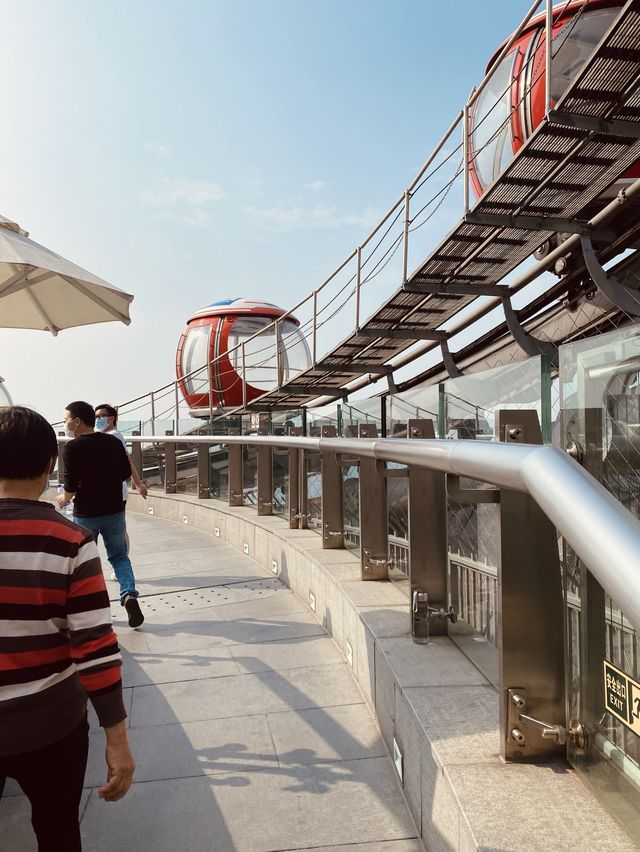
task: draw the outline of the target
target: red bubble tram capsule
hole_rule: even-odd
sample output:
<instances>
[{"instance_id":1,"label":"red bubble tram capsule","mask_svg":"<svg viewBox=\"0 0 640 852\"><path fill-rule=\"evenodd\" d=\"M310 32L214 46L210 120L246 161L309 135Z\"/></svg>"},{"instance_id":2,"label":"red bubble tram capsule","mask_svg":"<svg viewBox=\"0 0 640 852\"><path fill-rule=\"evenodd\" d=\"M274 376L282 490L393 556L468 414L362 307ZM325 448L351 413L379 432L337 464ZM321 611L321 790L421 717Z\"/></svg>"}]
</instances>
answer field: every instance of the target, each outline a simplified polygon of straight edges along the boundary
<instances>
[{"instance_id":1,"label":"red bubble tram capsule","mask_svg":"<svg viewBox=\"0 0 640 852\"><path fill-rule=\"evenodd\" d=\"M474 103L470 117L470 179L475 194L478 198L502 173L510 161L545 118L546 95L545 43L546 15L542 14L532 19L496 67L496 62L503 48L498 49L487 66L487 72L494 70L491 79ZM553 9L551 80L552 108L576 78L596 46L617 16L624 0L589 0L587 5L581 0L571 0ZM640 163L636 163L604 193L602 197L614 197L617 192L640 176Z\"/></svg>"},{"instance_id":2,"label":"red bubble tram capsule","mask_svg":"<svg viewBox=\"0 0 640 852\"><path fill-rule=\"evenodd\" d=\"M296 318L271 303L243 298L232 298L215 302L201 309L190 317L177 349L176 370L180 389L192 416L208 416L211 410L219 411L240 406L277 387L311 366L311 359L309 349ZM243 391L243 350L246 387ZM279 343L276 350L276 334Z\"/></svg>"}]
</instances>

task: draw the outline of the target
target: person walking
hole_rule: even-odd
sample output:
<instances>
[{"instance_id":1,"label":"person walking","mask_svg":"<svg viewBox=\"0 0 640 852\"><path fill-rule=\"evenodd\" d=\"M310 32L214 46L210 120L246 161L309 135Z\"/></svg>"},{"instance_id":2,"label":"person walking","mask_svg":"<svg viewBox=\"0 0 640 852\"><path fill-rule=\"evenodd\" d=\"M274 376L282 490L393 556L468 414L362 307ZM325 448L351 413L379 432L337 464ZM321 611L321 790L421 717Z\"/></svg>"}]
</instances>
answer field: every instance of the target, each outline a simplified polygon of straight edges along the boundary
<instances>
[{"instance_id":1,"label":"person walking","mask_svg":"<svg viewBox=\"0 0 640 852\"><path fill-rule=\"evenodd\" d=\"M57 499L58 506L63 507L73 499L73 512L74 520L91 531L95 540L102 534L108 557L120 587L120 602L127 612L129 627L139 628L145 620L139 605L134 575L125 540L125 517L122 505L122 483L132 475L129 458L121 442L116 438L101 432L95 432L95 411L89 403L75 400L67 406L65 412L65 426L68 436L74 438L63 447L64 473L64 489Z\"/></svg>"},{"instance_id":2,"label":"person walking","mask_svg":"<svg viewBox=\"0 0 640 852\"><path fill-rule=\"evenodd\" d=\"M55 432L42 416L27 408L15 406L0 410L0 798L7 778L15 778L30 802L39 852L81 852L79 809L88 753L87 697L91 702L106 736L107 781L98 789L98 796L111 803L123 798L132 784L135 764L128 745L121 677L121 656L111 621L111 612L98 551L92 535L40 499L58 457Z\"/></svg>"},{"instance_id":3,"label":"person walking","mask_svg":"<svg viewBox=\"0 0 640 852\"><path fill-rule=\"evenodd\" d=\"M109 404L101 404L95 407L96 422L95 423L95 429L111 436L118 438L126 449L126 442L124 436L117 428L118 413L116 408ZM146 500L148 492L147 487L141 479L134 463L131 457L129 457L131 468L131 480L138 493ZM122 483L123 503L123 510L126 516L126 505L128 497L128 487L126 481ZM125 527L125 540L128 553L130 550L130 541L128 533ZM111 579L116 579L114 575Z\"/></svg>"}]
</instances>

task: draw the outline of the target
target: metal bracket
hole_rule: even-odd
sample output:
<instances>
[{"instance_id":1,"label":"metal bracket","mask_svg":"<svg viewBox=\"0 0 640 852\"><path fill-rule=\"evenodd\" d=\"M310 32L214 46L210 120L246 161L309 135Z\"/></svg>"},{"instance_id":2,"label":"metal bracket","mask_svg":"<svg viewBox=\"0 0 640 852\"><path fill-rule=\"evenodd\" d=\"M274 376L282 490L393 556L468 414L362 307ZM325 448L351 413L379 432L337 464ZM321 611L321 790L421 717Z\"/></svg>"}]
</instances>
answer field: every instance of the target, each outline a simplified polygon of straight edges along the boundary
<instances>
[{"instance_id":1,"label":"metal bracket","mask_svg":"<svg viewBox=\"0 0 640 852\"><path fill-rule=\"evenodd\" d=\"M567 741L567 730L563 725L547 723L521 712L527 705L527 694L525 689L519 688L509 688L507 697L508 707L506 736L510 738L511 742L521 748L527 746L527 738L522 728L526 728L536 731L543 740L550 740L559 746L564 746Z\"/></svg>"},{"instance_id":2,"label":"metal bracket","mask_svg":"<svg viewBox=\"0 0 640 852\"><path fill-rule=\"evenodd\" d=\"M525 353L530 356L545 355L554 367L558 367L558 347L552 342L540 340L527 332L520 322L512 306L508 291L503 298L503 309L507 325L511 334L516 342Z\"/></svg>"},{"instance_id":3,"label":"metal bracket","mask_svg":"<svg viewBox=\"0 0 640 852\"><path fill-rule=\"evenodd\" d=\"M460 486L460 476L447 475L447 491L449 499L461 504L500 503L500 490L491 488L466 489Z\"/></svg>"},{"instance_id":4,"label":"metal bracket","mask_svg":"<svg viewBox=\"0 0 640 852\"><path fill-rule=\"evenodd\" d=\"M590 232L585 228L580 234L580 240L586 266L590 276L599 291L614 305L631 316L640 316L640 294L630 290L613 277L609 275L600 263L593 248Z\"/></svg>"},{"instance_id":5,"label":"metal bracket","mask_svg":"<svg viewBox=\"0 0 640 852\"><path fill-rule=\"evenodd\" d=\"M443 337L440 342L443 361L445 367L450 378L457 378L464 375L462 371L457 366L449 349L447 338Z\"/></svg>"}]
</instances>

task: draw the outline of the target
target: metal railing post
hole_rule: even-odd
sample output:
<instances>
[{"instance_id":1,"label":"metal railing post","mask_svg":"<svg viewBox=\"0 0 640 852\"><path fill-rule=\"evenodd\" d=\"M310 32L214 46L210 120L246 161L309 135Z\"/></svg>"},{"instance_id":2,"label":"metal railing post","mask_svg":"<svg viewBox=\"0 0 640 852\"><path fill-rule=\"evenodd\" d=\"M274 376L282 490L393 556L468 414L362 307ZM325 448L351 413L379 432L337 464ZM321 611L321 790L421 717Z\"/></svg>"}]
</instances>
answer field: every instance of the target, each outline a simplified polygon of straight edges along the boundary
<instances>
[{"instance_id":1,"label":"metal railing post","mask_svg":"<svg viewBox=\"0 0 640 852\"><path fill-rule=\"evenodd\" d=\"M313 319L312 342L312 366L315 367L317 362L317 300L318 294L315 289L313 292Z\"/></svg>"},{"instance_id":2,"label":"metal railing post","mask_svg":"<svg viewBox=\"0 0 640 852\"><path fill-rule=\"evenodd\" d=\"M301 503L300 499L301 487L301 479L300 470L303 466L300 462L303 451L293 448L289 448L289 513L289 528L294 529L298 528L301 517ZM293 436L302 436L302 429L299 427L289 427L288 435Z\"/></svg>"},{"instance_id":3,"label":"metal railing post","mask_svg":"<svg viewBox=\"0 0 640 852\"><path fill-rule=\"evenodd\" d=\"M229 506L243 506L243 446L240 444L228 444L228 502ZM229 429L229 435L239 434L239 429Z\"/></svg>"},{"instance_id":4,"label":"metal railing post","mask_svg":"<svg viewBox=\"0 0 640 852\"><path fill-rule=\"evenodd\" d=\"M524 493L503 489L500 493L500 535L496 621L499 629L499 658L501 737L502 756L507 760L549 757L565 751L565 747L542 732L556 725L565 725L565 702L563 608L557 534L555 528L530 496ZM537 412L532 410L501 410L496 413L496 438L507 443L542 444L542 438ZM539 728L527 722L523 716L544 722Z\"/></svg>"},{"instance_id":5,"label":"metal railing post","mask_svg":"<svg viewBox=\"0 0 640 852\"><path fill-rule=\"evenodd\" d=\"M470 165L469 124L469 105L467 102L463 109L462 127L463 131L463 192L464 214L468 213L470 204L469 199Z\"/></svg>"},{"instance_id":6,"label":"metal railing post","mask_svg":"<svg viewBox=\"0 0 640 852\"><path fill-rule=\"evenodd\" d=\"M207 367L208 393L209 415L209 420L211 421L213 417L213 392L212 369L212 363L209 359Z\"/></svg>"},{"instance_id":7,"label":"metal railing post","mask_svg":"<svg viewBox=\"0 0 640 852\"><path fill-rule=\"evenodd\" d=\"M132 442L131 449L131 461L138 471L141 478L144 480L142 442ZM141 436L141 430L132 431L132 436Z\"/></svg>"},{"instance_id":8,"label":"metal railing post","mask_svg":"<svg viewBox=\"0 0 640 852\"><path fill-rule=\"evenodd\" d=\"M415 642L424 643L433 635L444 635L448 634L447 603L447 586L448 564L446 476L442 473L410 465L409 472L408 537L409 541L409 569L412 636ZM406 432L409 439L435 439L434 421L425 419L409 419Z\"/></svg>"},{"instance_id":9,"label":"metal railing post","mask_svg":"<svg viewBox=\"0 0 640 852\"><path fill-rule=\"evenodd\" d=\"M176 444L172 442L165 442L165 493L169 494L173 494L177 493L177 473L176 450ZM164 436L169 436L173 435L173 430L166 430Z\"/></svg>"},{"instance_id":10,"label":"metal railing post","mask_svg":"<svg viewBox=\"0 0 640 852\"><path fill-rule=\"evenodd\" d=\"M308 480L307 471L308 453L304 450L300 450L298 457L299 487L298 494L299 505L298 524L298 529L307 529L309 516L308 511ZM304 436L306 428L306 422L302 432Z\"/></svg>"},{"instance_id":11,"label":"metal railing post","mask_svg":"<svg viewBox=\"0 0 640 852\"><path fill-rule=\"evenodd\" d=\"M209 449L211 445L205 444L198 444L197 449L197 493L199 499L209 499L211 495L210 492L211 469Z\"/></svg>"},{"instance_id":12,"label":"metal railing post","mask_svg":"<svg viewBox=\"0 0 640 852\"><path fill-rule=\"evenodd\" d=\"M155 403L154 392L152 391L150 395L151 413L151 435L155 434Z\"/></svg>"},{"instance_id":13,"label":"metal railing post","mask_svg":"<svg viewBox=\"0 0 640 852\"><path fill-rule=\"evenodd\" d=\"M402 283L405 284L408 278L408 247L409 237L410 215L410 202L411 194L409 190L406 190L404 194L404 213L403 236L403 254L402 277Z\"/></svg>"},{"instance_id":14,"label":"metal railing post","mask_svg":"<svg viewBox=\"0 0 640 852\"><path fill-rule=\"evenodd\" d=\"M338 462L336 453L321 452L322 523L322 540L324 549L335 549L344 547L343 501L342 486L342 470ZM336 438L336 430L335 426L321 426L321 438Z\"/></svg>"},{"instance_id":15,"label":"metal railing post","mask_svg":"<svg viewBox=\"0 0 640 852\"><path fill-rule=\"evenodd\" d=\"M359 510L361 565L361 580L382 580L388 578L388 514L386 480L379 467L377 460L363 457L360 461L359 472ZM378 438L378 431L374 424L358 424L358 438Z\"/></svg>"},{"instance_id":16,"label":"metal railing post","mask_svg":"<svg viewBox=\"0 0 640 852\"><path fill-rule=\"evenodd\" d=\"M273 507L273 451L272 447L264 445L258 445L257 450L257 515L271 515ZM258 435L269 435L268 425L261 424L258 430Z\"/></svg>"},{"instance_id":17,"label":"metal railing post","mask_svg":"<svg viewBox=\"0 0 640 852\"><path fill-rule=\"evenodd\" d=\"M245 344L243 343L241 347L241 360L242 382L242 394L243 406L246 407L247 401L247 394L246 371L246 361Z\"/></svg>"},{"instance_id":18,"label":"metal railing post","mask_svg":"<svg viewBox=\"0 0 640 852\"><path fill-rule=\"evenodd\" d=\"M552 110L552 53L553 19L553 0L546 0L546 15L545 38L545 117Z\"/></svg>"},{"instance_id":19,"label":"metal railing post","mask_svg":"<svg viewBox=\"0 0 640 852\"><path fill-rule=\"evenodd\" d=\"M180 435L179 422L179 401L178 382L176 381L174 386L175 418L175 427L174 431L176 435Z\"/></svg>"},{"instance_id":20,"label":"metal railing post","mask_svg":"<svg viewBox=\"0 0 640 852\"><path fill-rule=\"evenodd\" d=\"M355 331L358 331L360 327L360 299L361 277L361 255L362 249L360 245L356 251L356 273L355 296Z\"/></svg>"},{"instance_id":21,"label":"metal railing post","mask_svg":"<svg viewBox=\"0 0 640 852\"><path fill-rule=\"evenodd\" d=\"M282 374L281 351L280 344L280 320L278 319L275 323L275 344L276 366L276 388L279 388L284 380L284 376Z\"/></svg>"}]
</instances>

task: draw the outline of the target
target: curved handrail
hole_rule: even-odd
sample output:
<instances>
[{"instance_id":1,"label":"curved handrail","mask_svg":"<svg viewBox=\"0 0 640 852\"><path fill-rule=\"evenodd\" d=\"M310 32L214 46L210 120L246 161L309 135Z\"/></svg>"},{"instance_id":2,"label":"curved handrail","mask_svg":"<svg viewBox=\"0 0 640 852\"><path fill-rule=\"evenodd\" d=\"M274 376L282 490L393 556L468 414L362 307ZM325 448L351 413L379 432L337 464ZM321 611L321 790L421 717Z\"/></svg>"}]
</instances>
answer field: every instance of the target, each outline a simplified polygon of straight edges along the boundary
<instances>
[{"instance_id":1,"label":"curved handrail","mask_svg":"<svg viewBox=\"0 0 640 852\"><path fill-rule=\"evenodd\" d=\"M499 487L529 494L608 593L621 605L633 626L640 631L640 522L596 480L566 453L548 446L467 441L437 440L357 439L262 436L153 436L128 438L133 442L181 443L215 445L227 444L261 445L348 454L420 467L491 483Z\"/></svg>"}]
</instances>

